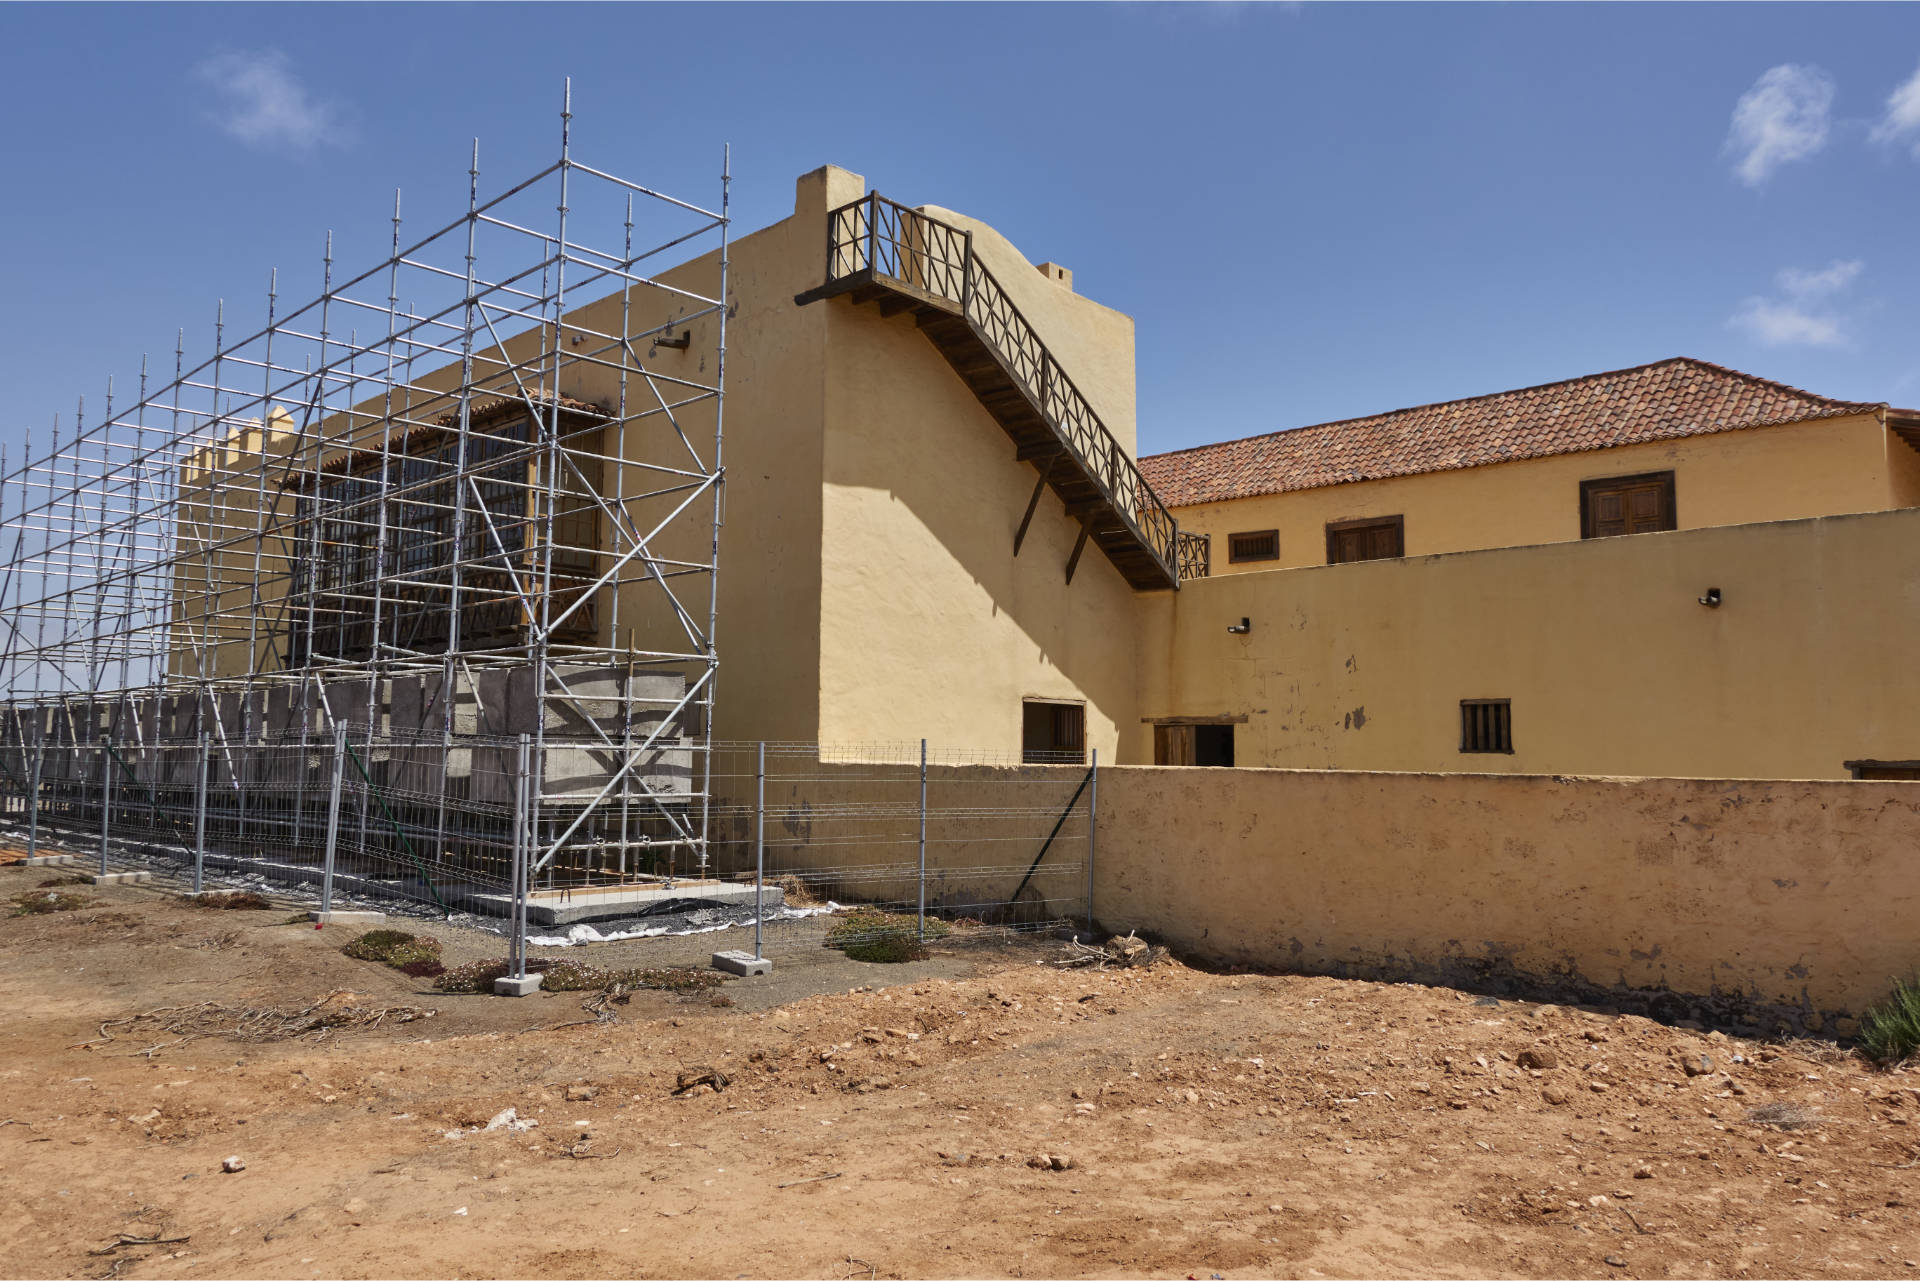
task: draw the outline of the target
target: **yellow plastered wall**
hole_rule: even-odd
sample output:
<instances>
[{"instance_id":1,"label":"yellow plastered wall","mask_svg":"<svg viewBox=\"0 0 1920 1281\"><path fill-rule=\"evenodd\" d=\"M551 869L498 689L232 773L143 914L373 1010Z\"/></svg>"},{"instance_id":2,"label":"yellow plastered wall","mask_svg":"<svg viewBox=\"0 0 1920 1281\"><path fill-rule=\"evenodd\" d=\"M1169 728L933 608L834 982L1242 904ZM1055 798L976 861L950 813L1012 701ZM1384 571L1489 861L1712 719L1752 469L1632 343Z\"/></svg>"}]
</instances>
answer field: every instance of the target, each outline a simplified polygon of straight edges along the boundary
<instances>
[{"instance_id":1,"label":"yellow plastered wall","mask_svg":"<svg viewBox=\"0 0 1920 1281\"><path fill-rule=\"evenodd\" d=\"M1920 784L1456 776L1125 768L1102 769L1094 912L1104 928L1150 930L1192 957L1311 972L1447 983L1504 979L1729 997L1815 1030L1885 998L1891 977L1909 973L1916 959L1911 922L1920 907Z\"/></svg>"},{"instance_id":2,"label":"yellow plastered wall","mask_svg":"<svg viewBox=\"0 0 1920 1281\"><path fill-rule=\"evenodd\" d=\"M1920 506L1920 451L1892 431L1885 434L1885 445L1892 506Z\"/></svg>"},{"instance_id":3,"label":"yellow plastered wall","mask_svg":"<svg viewBox=\"0 0 1920 1281\"><path fill-rule=\"evenodd\" d=\"M972 234L972 251L1043 340L1115 439L1130 457L1137 456L1135 353L1135 329L1132 317L1075 292L1071 285L1045 274L997 230L980 220L934 205L921 206L924 213Z\"/></svg>"},{"instance_id":4,"label":"yellow plastered wall","mask_svg":"<svg viewBox=\"0 0 1920 1281\"><path fill-rule=\"evenodd\" d=\"M836 300L811 307L829 316L821 599L820 740L835 744L930 740L943 747L1017 753L1021 746L1021 708L1026 697L1085 702L1088 744L1111 760L1137 696L1133 647L1123 640L1135 627L1135 593L1091 541L1069 586L1064 573L1079 529L1052 491L1043 494L1018 558L1012 542L1039 473L1014 458L1014 444L907 314L884 319L876 309ZM1020 292L1039 296L1027 317L1095 406L1132 426L1131 323L1043 278L1026 260L991 262L996 278L1020 280ZM1107 352L1107 359L1074 364L1076 345ZM976 253L996 240L974 222Z\"/></svg>"},{"instance_id":5,"label":"yellow plastered wall","mask_svg":"<svg viewBox=\"0 0 1920 1281\"><path fill-rule=\"evenodd\" d=\"M1677 527L1687 529L1883 510L1920 503L1920 456L1885 428L1876 414L1863 414L1471 468L1316 488L1173 509L1184 531L1212 535L1212 572L1217 575L1326 563L1325 526L1330 522L1389 515L1404 516L1405 551L1411 556L1580 539L1580 485L1587 480L1673 470ZM1237 564L1229 561L1228 534L1268 529L1280 531L1280 560Z\"/></svg>"},{"instance_id":6,"label":"yellow plastered wall","mask_svg":"<svg viewBox=\"0 0 1920 1281\"><path fill-rule=\"evenodd\" d=\"M1846 759L1920 759L1920 672L1909 641L1920 634L1920 509L1247 574L1190 582L1175 596L1141 599L1142 717L1244 715L1235 732L1236 765L1332 769L1660 775L1738 778L1842 778ZM1512 755L1461 754L1459 700L1511 699ZM1135 724L1122 759L1152 761L1151 726ZM1724 593L1717 610L1697 603L1710 586ZM1225 630L1244 616L1253 626L1244 637Z\"/></svg>"}]
</instances>

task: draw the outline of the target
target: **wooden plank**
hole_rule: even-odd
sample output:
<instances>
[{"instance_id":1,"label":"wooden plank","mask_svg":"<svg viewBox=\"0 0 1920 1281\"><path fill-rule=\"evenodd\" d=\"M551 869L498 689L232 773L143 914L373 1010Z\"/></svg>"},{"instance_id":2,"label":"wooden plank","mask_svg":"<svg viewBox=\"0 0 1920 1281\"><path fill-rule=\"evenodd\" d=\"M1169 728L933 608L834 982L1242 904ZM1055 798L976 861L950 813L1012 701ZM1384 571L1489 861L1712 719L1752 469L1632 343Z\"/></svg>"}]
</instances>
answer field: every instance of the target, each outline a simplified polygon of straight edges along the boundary
<instances>
[{"instance_id":1,"label":"wooden plank","mask_svg":"<svg viewBox=\"0 0 1920 1281\"><path fill-rule=\"evenodd\" d=\"M1088 538L1088 531L1083 524L1065 570L1065 581L1067 585L1071 583Z\"/></svg>"},{"instance_id":2,"label":"wooden plank","mask_svg":"<svg viewBox=\"0 0 1920 1281\"><path fill-rule=\"evenodd\" d=\"M1017 557L1040 499L1047 486L1050 475L1059 458L1057 454L1048 460L1047 467L1040 471L1033 491L1014 539L1013 554Z\"/></svg>"}]
</instances>

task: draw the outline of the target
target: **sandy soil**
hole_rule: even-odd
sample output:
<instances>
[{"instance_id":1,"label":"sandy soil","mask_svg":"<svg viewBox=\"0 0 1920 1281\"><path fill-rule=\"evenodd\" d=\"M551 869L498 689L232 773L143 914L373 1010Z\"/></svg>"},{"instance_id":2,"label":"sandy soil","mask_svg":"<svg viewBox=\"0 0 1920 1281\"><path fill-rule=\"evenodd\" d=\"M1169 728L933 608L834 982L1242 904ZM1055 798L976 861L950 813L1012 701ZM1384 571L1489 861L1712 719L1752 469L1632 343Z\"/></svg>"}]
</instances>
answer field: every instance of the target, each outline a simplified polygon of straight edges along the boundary
<instances>
[{"instance_id":1,"label":"sandy soil","mask_svg":"<svg viewBox=\"0 0 1920 1281\"><path fill-rule=\"evenodd\" d=\"M824 951L786 956L775 978L729 984L732 1007L657 992L638 995L615 1024L557 1027L584 1018L578 992L520 1000L439 995L395 972L339 955L351 932L281 925L285 912L206 912L149 889L111 887L78 911L1 920L0 1274L32 1276L1195 1276L1908 1276L1920 1268L1920 1075L1880 1073L1817 1043L1770 1047L1588 1010L1481 999L1442 989L1299 977L1208 974L1169 961L1142 972L1061 970L1061 943L958 949L911 966L865 966ZM430 1007L435 1017L311 1042L186 1041L133 1028L86 1049L104 1019L203 1001L299 1007L342 987L362 1004ZM681 1071L717 1066L731 1085L673 1096ZM455 956L495 952L499 942L437 926ZM573 952L630 964L654 956L641 941ZM1748 1119L1765 1105L1793 1105L1808 1122L1790 1130ZM47 879L44 872L0 868L0 902ZM464 1134L510 1107L537 1128Z\"/></svg>"}]
</instances>

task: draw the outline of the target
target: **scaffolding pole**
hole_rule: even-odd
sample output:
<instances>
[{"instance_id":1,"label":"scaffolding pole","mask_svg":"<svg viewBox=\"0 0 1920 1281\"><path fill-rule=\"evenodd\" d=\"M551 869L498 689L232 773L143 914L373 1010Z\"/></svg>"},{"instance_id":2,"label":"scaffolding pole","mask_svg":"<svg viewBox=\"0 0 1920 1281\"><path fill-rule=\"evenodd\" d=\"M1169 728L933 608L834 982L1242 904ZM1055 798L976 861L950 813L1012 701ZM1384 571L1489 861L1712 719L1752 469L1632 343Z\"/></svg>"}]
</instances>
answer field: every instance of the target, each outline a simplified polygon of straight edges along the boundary
<instances>
[{"instance_id":1,"label":"scaffolding pole","mask_svg":"<svg viewBox=\"0 0 1920 1281\"><path fill-rule=\"evenodd\" d=\"M264 270L263 321L251 327L221 300L203 354L179 331L171 379L142 359L137 396L108 393L0 460L0 744L29 847L98 837L102 870L112 836L190 853L198 887L210 845L231 859L334 865L343 841L370 883L499 894L523 861L522 893L669 878L680 865L706 875L717 630L731 160L723 149L716 202L689 201L583 161L569 84L562 90L557 157L521 180L490 187L472 143L461 209L443 220L403 214L396 191L383 261L343 271L327 232L315 297L297 303L292 274ZM343 738L362 779L341 815L316 744ZM515 801L514 742L528 734L530 792ZM116 814L112 793L121 772L148 802Z\"/></svg>"}]
</instances>

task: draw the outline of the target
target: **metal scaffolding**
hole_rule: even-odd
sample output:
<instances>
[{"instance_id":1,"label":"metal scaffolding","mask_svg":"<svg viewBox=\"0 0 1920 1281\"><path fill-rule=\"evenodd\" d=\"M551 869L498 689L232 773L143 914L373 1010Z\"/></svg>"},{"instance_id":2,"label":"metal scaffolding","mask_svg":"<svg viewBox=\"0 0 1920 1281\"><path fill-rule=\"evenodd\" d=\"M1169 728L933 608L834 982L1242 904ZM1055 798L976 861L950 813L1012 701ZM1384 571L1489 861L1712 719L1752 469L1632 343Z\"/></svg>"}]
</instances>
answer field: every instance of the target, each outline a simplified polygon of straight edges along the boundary
<instances>
[{"instance_id":1,"label":"metal scaffolding","mask_svg":"<svg viewBox=\"0 0 1920 1281\"><path fill-rule=\"evenodd\" d=\"M569 91L556 161L495 195L484 195L476 142L464 212L421 236L410 233L396 193L386 260L343 280L328 237L318 298L286 307L273 274L262 326L237 339L221 305L209 355L190 365L183 330L165 383L143 363L136 396L81 409L0 470L0 680L8 699L0 730L0 787L32 853L50 838L110 850L174 851L201 869L209 858L304 866L441 903L550 887L582 888L705 873L722 475L729 167L723 160L717 209L678 199L574 158Z\"/></svg>"}]
</instances>

